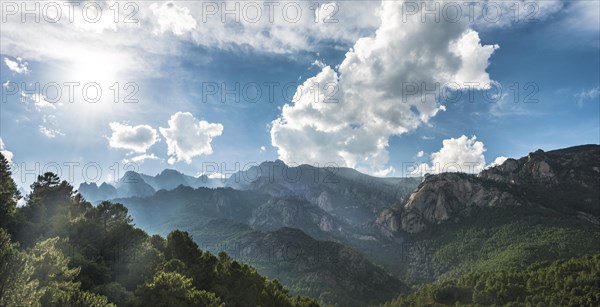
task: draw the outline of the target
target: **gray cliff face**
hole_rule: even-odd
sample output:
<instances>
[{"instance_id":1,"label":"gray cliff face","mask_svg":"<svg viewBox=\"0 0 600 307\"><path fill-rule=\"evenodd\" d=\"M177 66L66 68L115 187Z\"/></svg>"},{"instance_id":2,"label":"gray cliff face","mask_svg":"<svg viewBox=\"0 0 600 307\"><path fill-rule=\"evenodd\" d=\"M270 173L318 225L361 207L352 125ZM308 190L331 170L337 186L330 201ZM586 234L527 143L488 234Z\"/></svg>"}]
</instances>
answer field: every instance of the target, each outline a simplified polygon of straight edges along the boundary
<instances>
[{"instance_id":1,"label":"gray cliff face","mask_svg":"<svg viewBox=\"0 0 600 307\"><path fill-rule=\"evenodd\" d=\"M390 237L401 232L416 233L421 232L429 225L455 220L468 216L474 208L497 207L528 205L542 206L564 213L576 216L587 222L600 225L600 145L586 145L546 152L539 150L519 159L508 159L501 165L484 170L477 176L458 173L446 173L428 176L411 195L407 202L400 208L382 210L375 223L383 235Z\"/></svg>"},{"instance_id":2,"label":"gray cliff face","mask_svg":"<svg viewBox=\"0 0 600 307\"><path fill-rule=\"evenodd\" d=\"M401 230L411 233L421 232L428 224L436 224L463 216L468 216L472 209L478 207L518 206L524 203L511 194L489 186L474 176L457 173L444 173L439 175L430 176L414 191L405 205L400 210L385 210L379 217L376 223L382 226L384 235L388 236Z\"/></svg>"},{"instance_id":3,"label":"gray cliff face","mask_svg":"<svg viewBox=\"0 0 600 307\"><path fill-rule=\"evenodd\" d=\"M398 233L401 229L400 223L401 211L390 209L384 209L378 217L375 223L378 227L382 234L387 237L393 237L395 233Z\"/></svg>"},{"instance_id":4,"label":"gray cliff face","mask_svg":"<svg viewBox=\"0 0 600 307\"><path fill-rule=\"evenodd\" d=\"M478 177L490 179L501 182L507 182L519 184L522 183L531 183L549 185L555 185L559 183L555 168L550 165L554 164L558 161L552 161L550 157L545 154L543 150L537 150L536 152L530 153L527 157L518 160L512 159L508 159L501 165L482 171Z\"/></svg>"}]
</instances>

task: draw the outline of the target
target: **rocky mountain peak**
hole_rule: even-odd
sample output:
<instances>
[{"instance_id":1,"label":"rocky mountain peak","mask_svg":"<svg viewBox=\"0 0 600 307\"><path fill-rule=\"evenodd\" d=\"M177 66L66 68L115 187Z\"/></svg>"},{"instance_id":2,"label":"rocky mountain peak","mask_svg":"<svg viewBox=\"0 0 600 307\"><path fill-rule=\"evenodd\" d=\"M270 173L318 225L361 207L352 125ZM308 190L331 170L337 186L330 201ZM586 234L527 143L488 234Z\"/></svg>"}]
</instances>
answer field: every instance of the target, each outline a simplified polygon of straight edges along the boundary
<instances>
[{"instance_id":1,"label":"rocky mountain peak","mask_svg":"<svg viewBox=\"0 0 600 307\"><path fill-rule=\"evenodd\" d=\"M401 231L416 233L421 231L431 224L437 224L469 215L474 208L532 205L541 206L583 217L588 221L596 221L600 213L597 205L600 200L600 175L600 145L585 145L547 152L540 149L520 159L508 159L500 165L482 171L478 176L459 173L445 173L427 176L401 208L383 210L377 219L376 224L384 235L388 236Z\"/></svg>"},{"instance_id":2,"label":"rocky mountain peak","mask_svg":"<svg viewBox=\"0 0 600 307\"><path fill-rule=\"evenodd\" d=\"M594 180L595 172L593 167L600 168L600 146L596 145L583 145L574 147L546 152L540 149L534 152L528 154L528 156L517 160L513 159L508 159L501 165L483 171L478 175L480 177L502 182L521 184L549 185L551 186L568 184L587 185Z\"/></svg>"}]
</instances>

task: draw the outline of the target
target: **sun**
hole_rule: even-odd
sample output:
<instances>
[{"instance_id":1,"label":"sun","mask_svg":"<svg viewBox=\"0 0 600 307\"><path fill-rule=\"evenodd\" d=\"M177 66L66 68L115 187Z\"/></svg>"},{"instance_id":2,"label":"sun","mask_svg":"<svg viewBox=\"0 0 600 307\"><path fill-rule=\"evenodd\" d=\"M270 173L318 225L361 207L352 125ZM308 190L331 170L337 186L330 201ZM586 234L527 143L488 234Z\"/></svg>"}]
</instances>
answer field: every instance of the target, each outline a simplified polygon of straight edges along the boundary
<instances>
[{"instance_id":1,"label":"sun","mask_svg":"<svg viewBox=\"0 0 600 307\"><path fill-rule=\"evenodd\" d=\"M119 59L113 54L100 51L92 51L90 52L84 53L73 59L73 61L69 68L70 79L75 82L80 82L81 84L96 83L102 87L107 89L111 86L120 81L119 78L120 66Z\"/></svg>"},{"instance_id":2,"label":"sun","mask_svg":"<svg viewBox=\"0 0 600 307\"><path fill-rule=\"evenodd\" d=\"M85 52L78 52L74 55L68 54L68 61L63 67L64 71L63 80L72 84L76 84L72 92L74 99L70 102L64 101L63 105L75 114L73 119L83 125L122 114L137 106L123 103L132 89L125 86L129 81L127 77L126 62L120 54L101 50L92 50L86 49ZM66 87L62 89L64 96L71 95ZM65 96L64 100L68 100Z\"/></svg>"}]
</instances>

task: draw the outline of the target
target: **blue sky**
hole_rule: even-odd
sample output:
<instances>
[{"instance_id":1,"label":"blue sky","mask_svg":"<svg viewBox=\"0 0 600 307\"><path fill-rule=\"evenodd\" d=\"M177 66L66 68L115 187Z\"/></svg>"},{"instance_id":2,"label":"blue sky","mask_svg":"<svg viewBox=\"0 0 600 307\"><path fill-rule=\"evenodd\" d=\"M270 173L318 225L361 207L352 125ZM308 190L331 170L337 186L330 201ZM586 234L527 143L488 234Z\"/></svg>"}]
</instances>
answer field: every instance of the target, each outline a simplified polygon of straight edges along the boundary
<instances>
[{"instance_id":1,"label":"blue sky","mask_svg":"<svg viewBox=\"0 0 600 307\"><path fill-rule=\"evenodd\" d=\"M274 21L247 22L247 16L223 22L219 16L203 16L206 5L197 1L138 3L133 24L123 23L124 10L115 24L104 1L98 3L105 13L99 22L43 22L21 22L19 13L3 16L0 41L2 95L0 131L4 153L11 153L18 183L28 186L35 176L22 171L23 166L31 170L52 170L59 164L63 178L69 177L67 164L74 163L73 184L86 180L109 180L131 168L151 175L170 167L194 176L207 171L207 162L225 167L224 174L251 164L280 158L289 164L324 164L330 162L380 176L403 176L404 164L419 165L430 172L436 163L476 163L476 171L503 157L520 157L538 148L547 150L587 143L600 143L600 23L598 1L571 2L549 1L534 2L536 23L517 22L506 12L500 21L493 23L480 19L473 22L423 21L418 16L408 15L406 22L399 22L406 7L402 2L343 2L321 5L321 17L329 15L335 6L338 23L315 23L311 2L294 2L304 10L299 22L291 22L277 15ZM425 103L414 97L402 102L402 82L419 84L480 82L471 102L463 85L461 99L451 102L426 96ZM99 102L91 103L76 94L74 103L67 102L65 82L96 83L104 90ZM55 104L51 102L54 91L23 91L23 84L60 84L63 95ZM119 103L114 103L114 92L108 87L119 81ZM315 98L307 88L317 85L323 95ZM322 102L334 88L337 103ZM132 93L138 103L122 103L126 95ZM222 84L236 94L221 95ZM483 99L484 92L493 97L495 102ZM538 102L525 103L528 94ZM493 96L499 85L503 96ZM296 92L305 94L290 102ZM497 87L486 89L484 85L491 82ZM256 95L257 84L263 95Z\"/></svg>"}]
</instances>

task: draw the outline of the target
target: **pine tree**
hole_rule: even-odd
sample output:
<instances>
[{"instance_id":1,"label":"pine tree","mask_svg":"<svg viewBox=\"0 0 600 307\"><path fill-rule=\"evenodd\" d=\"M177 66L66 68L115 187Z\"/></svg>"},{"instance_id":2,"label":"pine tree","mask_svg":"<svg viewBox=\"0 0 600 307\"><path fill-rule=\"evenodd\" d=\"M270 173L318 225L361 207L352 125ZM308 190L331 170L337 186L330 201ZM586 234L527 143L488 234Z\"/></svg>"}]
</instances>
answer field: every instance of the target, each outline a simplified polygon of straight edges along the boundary
<instances>
[{"instance_id":1,"label":"pine tree","mask_svg":"<svg viewBox=\"0 0 600 307\"><path fill-rule=\"evenodd\" d=\"M38 289L39 282L33 278L34 270L33 263L30 258L26 253L19 250L16 245L12 243L9 235L5 230L0 228L0 306L39 306L43 292Z\"/></svg>"},{"instance_id":2,"label":"pine tree","mask_svg":"<svg viewBox=\"0 0 600 307\"><path fill-rule=\"evenodd\" d=\"M17 203L21 196L18 190L17 186L14 181L11 177L12 174L10 168L8 160L0 153L0 227L6 228L13 217L15 213Z\"/></svg>"}]
</instances>

